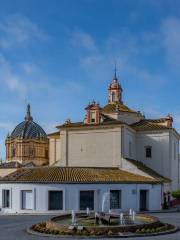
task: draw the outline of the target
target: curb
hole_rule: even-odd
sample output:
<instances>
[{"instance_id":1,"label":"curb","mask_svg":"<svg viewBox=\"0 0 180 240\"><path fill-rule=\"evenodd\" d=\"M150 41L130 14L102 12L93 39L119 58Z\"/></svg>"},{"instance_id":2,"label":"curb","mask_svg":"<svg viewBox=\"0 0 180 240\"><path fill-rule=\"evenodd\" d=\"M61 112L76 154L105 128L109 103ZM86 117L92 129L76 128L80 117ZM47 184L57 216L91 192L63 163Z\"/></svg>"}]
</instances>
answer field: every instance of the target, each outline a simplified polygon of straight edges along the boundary
<instances>
[{"instance_id":1,"label":"curb","mask_svg":"<svg viewBox=\"0 0 180 240\"><path fill-rule=\"evenodd\" d=\"M61 215L62 214L66 214L66 212L60 213L50 213L52 212L46 213L1 213L0 211L0 216L57 216L57 214ZM180 212L180 210L176 209L171 209L173 210L165 210L149 211L144 211L138 212L136 213L143 214L159 213L161 214L162 212L162 214L165 213L173 213Z\"/></svg>"},{"instance_id":2,"label":"curb","mask_svg":"<svg viewBox=\"0 0 180 240\"><path fill-rule=\"evenodd\" d=\"M58 216L56 215L60 213L3 213L5 214L0 213L0 217L3 216ZM62 214L61 212L60 214Z\"/></svg>"},{"instance_id":3,"label":"curb","mask_svg":"<svg viewBox=\"0 0 180 240\"><path fill-rule=\"evenodd\" d=\"M129 235L131 234L123 235L105 236L84 236L66 235L58 235L42 233L37 232L31 229L30 228L26 229L27 233L33 235L44 237L62 238L77 239L93 239L116 238L127 238L144 237L150 237L164 235L172 234L178 232L180 229L177 227L174 228L174 229L167 231L159 233L135 234Z\"/></svg>"},{"instance_id":4,"label":"curb","mask_svg":"<svg viewBox=\"0 0 180 240\"><path fill-rule=\"evenodd\" d=\"M174 209L170 210L161 210L157 211L159 210L155 211L142 211L138 213L146 214L157 213L173 213L180 212L180 210L176 209L172 210Z\"/></svg>"}]
</instances>

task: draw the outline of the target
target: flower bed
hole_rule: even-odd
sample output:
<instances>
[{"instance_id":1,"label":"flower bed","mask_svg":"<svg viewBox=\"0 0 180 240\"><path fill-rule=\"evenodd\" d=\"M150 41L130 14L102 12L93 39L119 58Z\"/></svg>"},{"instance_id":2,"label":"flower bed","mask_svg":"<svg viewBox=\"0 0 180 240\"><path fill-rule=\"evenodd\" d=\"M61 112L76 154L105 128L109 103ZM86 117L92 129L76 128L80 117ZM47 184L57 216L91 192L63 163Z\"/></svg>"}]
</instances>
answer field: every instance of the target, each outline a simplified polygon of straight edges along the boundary
<instances>
[{"instance_id":1,"label":"flower bed","mask_svg":"<svg viewBox=\"0 0 180 240\"><path fill-rule=\"evenodd\" d=\"M116 236L129 234L130 235L142 235L159 234L173 230L175 227L169 224L165 224L159 221L158 219L151 216L145 215L141 216L147 220L148 218L150 222L146 223L137 225L117 226L83 226L79 227L77 226L73 226L72 229L69 225L57 223L55 220L63 219L67 216L70 216L68 215L63 215L51 219L51 220L33 225L31 228L34 231L40 233L57 235L84 236Z\"/></svg>"}]
</instances>

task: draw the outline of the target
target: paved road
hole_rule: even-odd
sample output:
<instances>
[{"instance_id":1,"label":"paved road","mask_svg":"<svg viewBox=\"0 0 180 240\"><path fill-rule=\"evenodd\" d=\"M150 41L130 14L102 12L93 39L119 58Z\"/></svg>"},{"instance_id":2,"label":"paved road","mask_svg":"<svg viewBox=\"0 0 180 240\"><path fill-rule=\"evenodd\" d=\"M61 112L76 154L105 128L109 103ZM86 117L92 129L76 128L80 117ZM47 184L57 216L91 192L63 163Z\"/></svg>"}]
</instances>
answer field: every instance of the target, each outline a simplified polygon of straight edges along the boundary
<instances>
[{"instance_id":1,"label":"paved road","mask_svg":"<svg viewBox=\"0 0 180 240\"><path fill-rule=\"evenodd\" d=\"M31 216L28 215L24 216L0 216L0 240L47 240L54 240L58 238L48 237L42 237L31 235L30 235L26 232L26 228L27 228L36 222L39 222L47 219L51 217L49 216ZM160 214L152 214L155 216L159 217L161 221L162 221L173 224L180 227L180 213L162 213ZM180 240L180 231L174 234L153 237L129 238L129 240L138 240L136 239L145 240L149 240L147 239L156 240Z\"/></svg>"}]
</instances>

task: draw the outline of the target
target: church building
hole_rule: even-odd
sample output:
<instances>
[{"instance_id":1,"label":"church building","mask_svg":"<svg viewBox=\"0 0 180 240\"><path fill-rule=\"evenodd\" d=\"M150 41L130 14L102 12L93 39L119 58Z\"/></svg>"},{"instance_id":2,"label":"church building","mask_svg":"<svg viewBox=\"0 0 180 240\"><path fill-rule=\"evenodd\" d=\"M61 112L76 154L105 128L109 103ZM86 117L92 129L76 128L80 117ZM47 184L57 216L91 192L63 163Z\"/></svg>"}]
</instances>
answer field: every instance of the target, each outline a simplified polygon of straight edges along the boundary
<instances>
[{"instance_id":1,"label":"church building","mask_svg":"<svg viewBox=\"0 0 180 240\"><path fill-rule=\"evenodd\" d=\"M85 116L82 122L73 122L69 119L64 124L57 126L58 131L49 135L50 147L50 165L69 167L112 167L131 170L134 173L134 168L141 167L148 167L162 176L172 180L166 187L167 191L177 190L180 186L180 173L179 150L179 142L180 136L173 126L173 118L169 115L156 119L147 119L140 111L136 111L125 105L122 98L123 91L122 87L117 78L116 70L112 81L108 88L107 104L102 107L94 101L85 108Z\"/></svg>"},{"instance_id":2,"label":"church building","mask_svg":"<svg viewBox=\"0 0 180 240\"><path fill-rule=\"evenodd\" d=\"M34 123L30 113L30 106L28 106L27 113L24 122L20 123L6 140L7 154L7 160L32 161L38 165L42 165L48 162L47 152L49 139L49 166L28 168L23 167L0 179L0 207L3 213L55 213L72 210L79 211L84 211L88 208L93 211L128 211L130 208L136 211L159 210L162 208L163 198L163 193L175 190L180 187L179 139L179 134L173 127L173 119L170 115L156 119L147 119L141 112L133 110L124 104L123 99L123 90L115 72L114 76L108 88L107 104L103 106L93 101L86 106L84 118L79 122L73 122L69 119L63 124L57 126L57 131L48 135L48 140L45 133L40 126ZM104 202L106 202L106 209L104 209Z\"/></svg>"}]
</instances>

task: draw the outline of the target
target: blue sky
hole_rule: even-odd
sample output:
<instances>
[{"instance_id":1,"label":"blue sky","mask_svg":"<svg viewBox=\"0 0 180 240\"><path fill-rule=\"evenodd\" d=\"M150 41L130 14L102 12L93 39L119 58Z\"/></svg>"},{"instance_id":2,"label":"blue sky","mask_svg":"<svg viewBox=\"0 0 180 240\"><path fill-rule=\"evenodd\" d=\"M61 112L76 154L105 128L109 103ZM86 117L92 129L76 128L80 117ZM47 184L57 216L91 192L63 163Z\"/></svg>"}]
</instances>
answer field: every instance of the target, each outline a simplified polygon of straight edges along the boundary
<instances>
[{"instance_id":1,"label":"blue sky","mask_svg":"<svg viewBox=\"0 0 180 240\"><path fill-rule=\"evenodd\" d=\"M153 0L149 1L143 0L67 0L0 0L0 112L0 157L4 157L5 148L4 143L6 135L24 118L26 103L31 103L34 120L42 125L47 132L55 131L53 127L69 118L73 121L82 120L84 116L84 107L93 99L98 100L103 107L107 101L107 87L112 78L115 60L117 64L118 76L123 88L123 100L130 107L143 112L146 116L152 118L165 116L169 113L173 114L175 127L180 131L180 107L179 103L180 79L180 1L170 0Z\"/></svg>"}]
</instances>

